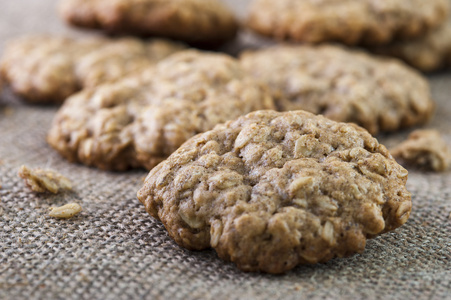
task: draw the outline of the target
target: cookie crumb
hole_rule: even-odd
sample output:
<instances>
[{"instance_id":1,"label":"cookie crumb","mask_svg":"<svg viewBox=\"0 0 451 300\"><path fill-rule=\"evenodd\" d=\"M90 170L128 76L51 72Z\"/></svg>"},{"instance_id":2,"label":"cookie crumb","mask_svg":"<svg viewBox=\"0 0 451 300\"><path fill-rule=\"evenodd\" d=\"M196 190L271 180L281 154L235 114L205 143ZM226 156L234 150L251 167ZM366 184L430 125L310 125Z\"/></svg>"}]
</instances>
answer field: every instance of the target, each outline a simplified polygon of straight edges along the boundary
<instances>
[{"instance_id":1,"label":"cookie crumb","mask_svg":"<svg viewBox=\"0 0 451 300\"><path fill-rule=\"evenodd\" d=\"M409 135L408 139L397 146L390 151L393 157L400 160L404 164L439 172L447 171L451 164L451 150L437 130L416 130Z\"/></svg>"},{"instance_id":2,"label":"cookie crumb","mask_svg":"<svg viewBox=\"0 0 451 300\"><path fill-rule=\"evenodd\" d=\"M19 168L18 176L25 180L26 185L32 190L36 192L42 193L48 191L55 194L62 190L72 190L72 184L69 179L54 171L50 170L44 170L39 168L31 169L24 165Z\"/></svg>"},{"instance_id":3,"label":"cookie crumb","mask_svg":"<svg viewBox=\"0 0 451 300\"><path fill-rule=\"evenodd\" d=\"M64 219L72 218L73 217L82 211L82 207L79 204L75 203L70 203L60 207L50 207L49 217Z\"/></svg>"}]
</instances>

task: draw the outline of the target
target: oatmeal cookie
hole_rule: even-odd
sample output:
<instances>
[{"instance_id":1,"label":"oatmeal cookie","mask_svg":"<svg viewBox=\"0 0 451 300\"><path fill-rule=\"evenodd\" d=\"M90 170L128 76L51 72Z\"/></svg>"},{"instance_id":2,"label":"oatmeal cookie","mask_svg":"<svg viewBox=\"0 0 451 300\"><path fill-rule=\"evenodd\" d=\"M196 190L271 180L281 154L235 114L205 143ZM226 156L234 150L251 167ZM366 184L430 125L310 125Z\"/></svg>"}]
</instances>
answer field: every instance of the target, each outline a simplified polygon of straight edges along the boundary
<instances>
[{"instance_id":1,"label":"oatmeal cookie","mask_svg":"<svg viewBox=\"0 0 451 300\"><path fill-rule=\"evenodd\" d=\"M238 27L237 21L231 11L224 4L217 0L88 0L64 0L60 8L60 14L70 24L81 27L103 29L109 32L114 32L134 34L149 36L161 36L185 41L191 43L215 45L231 39L236 35Z\"/></svg>"},{"instance_id":2,"label":"oatmeal cookie","mask_svg":"<svg viewBox=\"0 0 451 300\"><path fill-rule=\"evenodd\" d=\"M242 64L246 70L256 78L268 84L275 99L278 109L282 111L302 109L317 114L321 114L336 121L347 122L354 122L375 134L381 131L393 131L401 128L423 123L429 120L434 110L435 105L431 98L429 85L426 79L415 71L397 61L375 57L365 53L333 45L311 46L287 46L283 45L253 52L245 52L241 57Z\"/></svg>"},{"instance_id":3,"label":"oatmeal cookie","mask_svg":"<svg viewBox=\"0 0 451 300\"><path fill-rule=\"evenodd\" d=\"M102 85L95 89L85 90L69 98L57 113L48 137L48 142L66 158L73 162L78 162L103 169L120 170L136 167L144 167L150 169L177 149L181 144L194 135L211 129L218 124L255 110L275 108L273 102L265 86L250 78L235 59L226 55L188 50L173 55L157 64L155 68L116 83Z\"/></svg>"},{"instance_id":4,"label":"oatmeal cookie","mask_svg":"<svg viewBox=\"0 0 451 300\"><path fill-rule=\"evenodd\" d=\"M333 41L341 42L349 45L366 44L376 45L385 44L395 39L407 39L420 36L444 23L447 19L449 5L448 0L400 0L394 1L352 0L255 0L251 5L247 23L250 28L261 34L274 37L280 40L290 40L314 43Z\"/></svg>"},{"instance_id":5,"label":"oatmeal cookie","mask_svg":"<svg viewBox=\"0 0 451 300\"><path fill-rule=\"evenodd\" d=\"M422 37L409 41L399 41L383 46L368 48L375 53L396 57L404 61L413 67L425 72L429 72L451 67L451 21L446 24Z\"/></svg>"},{"instance_id":6,"label":"oatmeal cookie","mask_svg":"<svg viewBox=\"0 0 451 300\"><path fill-rule=\"evenodd\" d=\"M408 139L397 146L390 151L392 155L402 163L407 165L418 166L416 167L432 170L438 172L446 171L451 166L451 150L440 134L437 130L416 130L409 135Z\"/></svg>"},{"instance_id":7,"label":"oatmeal cookie","mask_svg":"<svg viewBox=\"0 0 451 300\"><path fill-rule=\"evenodd\" d=\"M9 43L0 62L0 71L3 77L11 86L14 91L30 102L41 103L59 103L72 94L85 87L93 87L105 82L117 80L128 74L153 66L156 62L173 53L182 50L185 46L168 41L155 39L145 42L134 38L77 40L63 37L41 36L31 36L17 39Z\"/></svg>"},{"instance_id":8,"label":"oatmeal cookie","mask_svg":"<svg viewBox=\"0 0 451 300\"><path fill-rule=\"evenodd\" d=\"M241 270L283 273L299 264L324 262L335 257L344 257L364 250L367 239L392 230L404 224L409 217L411 206L411 195L405 188L408 172L395 161L384 146L379 144L367 131L354 124L340 123L302 111L281 112L269 111L258 111L217 126L212 130L191 138L166 160L149 172L144 186L138 193L139 200L145 205L146 211L163 223L172 238L181 246L197 250L213 247L222 259L233 261Z\"/></svg>"}]
</instances>

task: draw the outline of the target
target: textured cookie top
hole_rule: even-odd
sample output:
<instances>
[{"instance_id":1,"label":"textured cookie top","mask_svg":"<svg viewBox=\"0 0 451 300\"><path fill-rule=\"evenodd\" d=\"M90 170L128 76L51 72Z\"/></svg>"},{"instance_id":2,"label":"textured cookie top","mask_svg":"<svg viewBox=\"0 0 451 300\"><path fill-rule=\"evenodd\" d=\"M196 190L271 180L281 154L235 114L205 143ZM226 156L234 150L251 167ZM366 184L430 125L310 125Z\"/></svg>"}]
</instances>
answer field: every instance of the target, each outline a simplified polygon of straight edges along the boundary
<instances>
[{"instance_id":1,"label":"textured cookie top","mask_svg":"<svg viewBox=\"0 0 451 300\"><path fill-rule=\"evenodd\" d=\"M385 44L397 38L405 39L419 36L445 22L448 15L449 0L315 0L255 0L251 5L247 23L254 30L262 34L275 37L282 40L287 39L315 43L327 41L337 41L349 44L363 43L368 44Z\"/></svg>"},{"instance_id":2,"label":"textured cookie top","mask_svg":"<svg viewBox=\"0 0 451 300\"><path fill-rule=\"evenodd\" d=\"M406 222L411 211L411 197L405 186L408 172L393 160L384 146L380 145L367 131L353 124L339 123L302 111L283 112L258 111L216 127L212 130L191 138L167 159L152 170L147 177L144 186L138 193L138 198L153 217L161 220L172 238L179 244L190 249L201 249L213 247L221 258L233 261L243 270L277 273L286 271L299 264L323 262L335 257L342 257L364 250L366 239L394 229Z\"/></svg>"},{"instance_id":3,"label":"textured cookie top","mask_svg":"<svg viewBox=\"0 0 451 300\"><path fill-rule=\"evenodd\" d=\"M237 22L231 11L222 3L216 0L96 0L65 0L61 3L60 10L62 17L69 23L76 26L92 28L100 28L112 32L122 32L134 34L168 37L188 42L214 45L230 39L234 37L238 28Z\"/></svg>"},{"instance_id":4,"label":"textured cookie top","mask_svg":"<svg viewBox=\"0 0 451 300\"><path fill-rule=\"evenodd\" d=\"M348 122L354 122L364 127L375 135L380 131L391 131L426 122L432 115L434 108L434 103L431 99L429 84L426 79L413 70L396 61L371 56L365 53L334 46L307 46L278 46L258 51L244 53L241 58L242 64L250 74L268 84L277 102L278 109L283 111L300 109L323 115L337 121Z\"/></svg>"},{"instance_id":5,"label":"textured cookie top","mask_svg":"<svg viewBox=\"0 0 451 300\"><path fill-rule=\"evenodd\" d=\"M451 150L440 134L437 130L416 130L410 134L408 139L397 146L390 151L395 158L408 165L414 166L431 170L438 172L445 171L451 166Z\"/></svg>"},{"instance_id":6,"label":"textured cookie top","mask_svg":"<svg viewBox=\"0 0 451 300\"><path fill-rule=\"evenodd\" d=\"M400 41L392 43L388 45L370 48L371 51L380 54L392 56L399 58L403 60L410 65L424 72L428 72L451 67L451 22L449 22L439 28L419 38L409 41Z\"/></svg>"},{"instance_id":7,"label":"textured cookie top","mask_svg":"<svg viewBox=\"0 0 451 300\"><path fill-rule=\"evenodd\" d=\"M106 84L94 89L85 90L68 99L57 114L48 137L49 143L70 161L77 161L104 169L122 170L132 167L144 167L150 169L174 151L191 136L213 128L217 124L226 121L255 110L274 108L272 99L265 87L257 83L247 75L236 60L226 55L189 50L175 54L157 64L155 69L146 71L138 75L113 84Z\"/></svg>"},{"instance_id":8,"label":"textured cookie top","mask_svg":"<svg viewBox=\"0 0 451 300\"><path fill-rule=\"evenodd\" d=\"M8 44L1 61L0 68L2 75L11 86L13 90L31 102L63 102L65 98L84 87L93 87L105 82L117 80L128 74L153 66L156 62L167 56L184 48L181 44L158 39L144 42L134 38L125 38L113 40L109 39L98 39L78 40L60 37L42 36L31 36L14 40Z\"/></svg>"}]
</instances>

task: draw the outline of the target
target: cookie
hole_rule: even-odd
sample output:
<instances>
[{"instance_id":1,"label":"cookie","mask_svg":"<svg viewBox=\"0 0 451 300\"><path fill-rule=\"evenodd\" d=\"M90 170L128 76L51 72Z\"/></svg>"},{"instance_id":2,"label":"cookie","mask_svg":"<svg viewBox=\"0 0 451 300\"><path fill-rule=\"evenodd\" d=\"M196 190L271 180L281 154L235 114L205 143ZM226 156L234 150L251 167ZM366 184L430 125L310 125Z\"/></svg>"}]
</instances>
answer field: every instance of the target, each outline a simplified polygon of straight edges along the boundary
<instances>
[{"instance_id":1,"label":"cookie","mask_svg":"<svg viewBox=\"0 0 451 300\"><path fill-rule=\"evenodd\" d=\"M448 24L442 26L438 29L431 32L424 36L411 41L399 41L383 46L368 48L375 53L396 57L404 61L413 67L425 72L429 72L451 67L451 22L446 23Z\"/></svg>"},{"instance_id":2,"label":"cookie","mask_svg":"<svg viewBox=\"0 0 451 300\"><path fill-rule=\"evenodd\" d=\"M133 77L111 84L102 85L94 89L85 90L69 98L57 113L48 136L48 142L64 157L73 162L78 162L103 169L118 170L142 167L150 169L168 156L190 137L213 128L215 125L255 110L274 108L273 101L264 85L258 83L247 75L237 60L226 55L188 50L173 55L157 64L154 68Z\"/></svg>"},{"instance_id":3,"label":"cookie","mask_svg":"<svg viewBox=\"0 0 451 300\"><path fill-rule=\"evenodd\" d=\"M409 135L408 139L397 146L390 151L393 156L404 164L438 172L446 171L451 166L451 150L440 134L437 130L415 130Z\"/></svg>"},{"instance_id":4,"label":"cookie","mask_svg":"<svg viewBox=\"0 0 451 300\"><path fill-rule=\"evenodd\" d=\"M373 134L383 131L393 131L402 128L424 123L429 120L434 110L435 105L431 98L429 85L426 79L415 71L395 60L383 59L361 52L331 45L313 46L309 45L301 46L292 46L283 45L252 52L246 52L241 55L241 63L250 74L268 84L276 101L277 108L282 111L300 109L323 115L334 120L344 122L354 122L367 129Z\"/></svg>"},{"instance_id":5,"label":"cookie","mask_svg":"<svg viewBox=\"0 0 451 300\"><path fill-rule=\"evenodd\" d=\"M103 29L109 32L135 34L149 36L158 36L176 39L191 43L215 45L231 39L236 35L238 24L232 12L222 2L215 0L169 0L165 1L157 0L64 0L60 8L60 14L68 23L79 27Z\"/></svg>"},{"instance_id":6,"label":"cookie","mask_svg":"<svg viewBox=\"0 0 451 300\"><path fill-rule=\"evenodd\" d=\"M162 40L152 40L144 42L133 38L111 39L97 39L79 40L61 37L43 36L31 36L18 39L9 43L3 55L0 65L0 71L6 82L10 84L13 90L29 102L40 103L61 103L70 95L85 87L93 87L105 82L117 80L128 74L153 66L156 62L171 54L185 48L180 44Z\"/></svg>"},{"instance_id":7,"label":"cookie","mask_svg":"<svg viewBox=\"0 0 451 300\"><path fill-rule=\"evenodd\" d=\"M447 19L449 5L448 0L409 0L387 1L361 0L322 0L318 1L308 0L255 0L250 7L247 23L250 28L261 34L281 40L290 40L302 42L317 43L331 41L341 42L349 45L362 44L378 45L386 44L395 39L408 39L420 36L444 23Z\"/></svg>"},{"instance_id":8,"label":"cookie","mask_svg":"<svg viewBox=\"0 0 451 300\"><path fill-rule=\"evenodd\" d=\"M242 270L275 273L285 272L300 264L324 262L336 257L344 257L364 250L367 239L395 229L407 221L411 208L411 197L405 186L408 172L394 161L384 146L379 144L367 131L353 124L340 123L302 111L281 112L269 111L258 111L217 126L212 130L191 138L166 160L150 171L143 186L138 193L138 198L145 206L146 211L162 222L172 238L180 245L189 249L199 250L212 247L222 259L234 262Z\"/></svg>"}]
</instances>

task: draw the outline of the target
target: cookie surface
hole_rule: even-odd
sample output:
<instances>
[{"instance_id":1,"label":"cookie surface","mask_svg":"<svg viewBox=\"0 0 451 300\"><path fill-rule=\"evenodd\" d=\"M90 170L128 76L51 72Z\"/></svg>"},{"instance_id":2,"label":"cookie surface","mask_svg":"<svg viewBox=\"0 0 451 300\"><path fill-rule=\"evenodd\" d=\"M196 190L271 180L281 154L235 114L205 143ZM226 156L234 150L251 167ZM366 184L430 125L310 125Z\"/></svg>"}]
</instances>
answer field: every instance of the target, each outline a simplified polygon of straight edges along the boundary
<instances>
[{"instance_id":1,"label":"cookie surface","mask_svg":"<svg viewBox=\"0 0 451 300\"><path fill-rule=\"evenodd\" d=\"M145 42L133 38L111 39L98 39L78 40L60 37L42 36L31 36L18 39L9 43L3 55L0 66L0 70L5 81L10 84L14 92L22 96L28 101L38 103L61 103L70 95L85 87L93 87L105 82L117 80L128 74L153 66L156 62L173 53L181 50L185 47L180 44L158 39Z\"/></svg>"},{"instance_id":2,"label":"cookie surface","mask_svg":"<svg viewBox=\"0 0 451 300\"><path fill-rule=\"evenodd\" d=\"M215 0L168 0L164 1L158 0L64 0L60 8L60 14L70 24L81 27L104 29L110 32L115 32L153 36L159 36L182 40L186 42L214 45L233 38L237 32L238 24L232 12L222 2Z\"/></svg>"},{"instance_id":3,"label":"cookie surface","mask_svg":"<svg viewBox=\"0 0 451 300\"><path fill-rule=\"evenodd\" d=\"M181 144L194 135L212 128L217 124L256 110L274 108L273 101L266 88L249 77L236 60L226 55L187 50L173 55L157 64L154 69L116 83L102 85L95 89L85 90L69 98L57 113L48 137L48 142L66 158L72 161L104 169L123 170L134 167L144 167L150 169L178 148Z\"/></svg>"},{"instance_id":4,"label":"cookie surface","mask_svg":"<svg viewBox=\"0 0 451 300\"><path fill-rule=\"evenodd\" d=\"M274 37L280 40L290 40L314 43L333 41L341 42L349 45L362 44L385 44L395 39L406 39L416 37L421 35L445 22L448 15L449 4L447 0L405 0L391 1L383 0L379 1L367 0L322 0L318 1L310 0L255 0L251 5L247 23L250 28L261 34Z\"/></svg>"},{"instance_id":5,"label":"cookie surface","mask_svg":"<svg viewBox=\"0 0 451 300\"><path fill-rule=\"evenodd\" d=\"M435 106L431 98L429 85L426 79L415 71L394 60L384 59L369 55L365 53L330 45L318 46L287 46L283 45L253 52L245 52L241 57L242 66L256 78L268 84L276 101L277 109L283 111L300 109L323 115L334 120L344 122L354 122L375 134L381 131L392 131L426 122L431 117Z\"/></svg>"},{"instance_id":6,"label":"cookie surface","mask_svg":"<svg viewBox=\"0 0 451 300\"><path fill-rule=\"evenodd\" d=\"M413 67L425 72L429 72L451 67L451 22L448 23L422 37L416 39L411 41L401 41L382 46L370 48L370 51L380 54L396 57L404 61Z\"/></svg>"},{"instance_id":7,"label":"cookie surface","mask_svg":"<svg viewBox=\"0 0 451 300\"><path fill-rule=\"evenodd\" d=\"M408 172L393 160L385 147L381 145L365 130L353 124L339 123L302 111L283 112L267 111L258 111L217 126L212 130L192 138L183 145L166 160L149 172L144 185L138 193L139 200L145 205L146 211L163 223L170 235L178 244L189 249L214 248L220 257L236 263L241 270L277 273L285 272L299 264L324 262L334 257L344 257L364 250L366 239L394 229L407 222L411 208L411 196L405 187Z\"/></svg>"},{"instance_id":8,"label":"cookie surface","mask_svg":"<svg viewBox=\"0 0 451 300\"><path fill-rule=\"evenodd\" d=\"M437 130L415 130L410 134L408 139L400 144L396 147L390 150L390 152L395 158L400 160L404 164L438 172L446 171L451 166L451 150L440 134Z\"/></svg>"}]
</instances>

